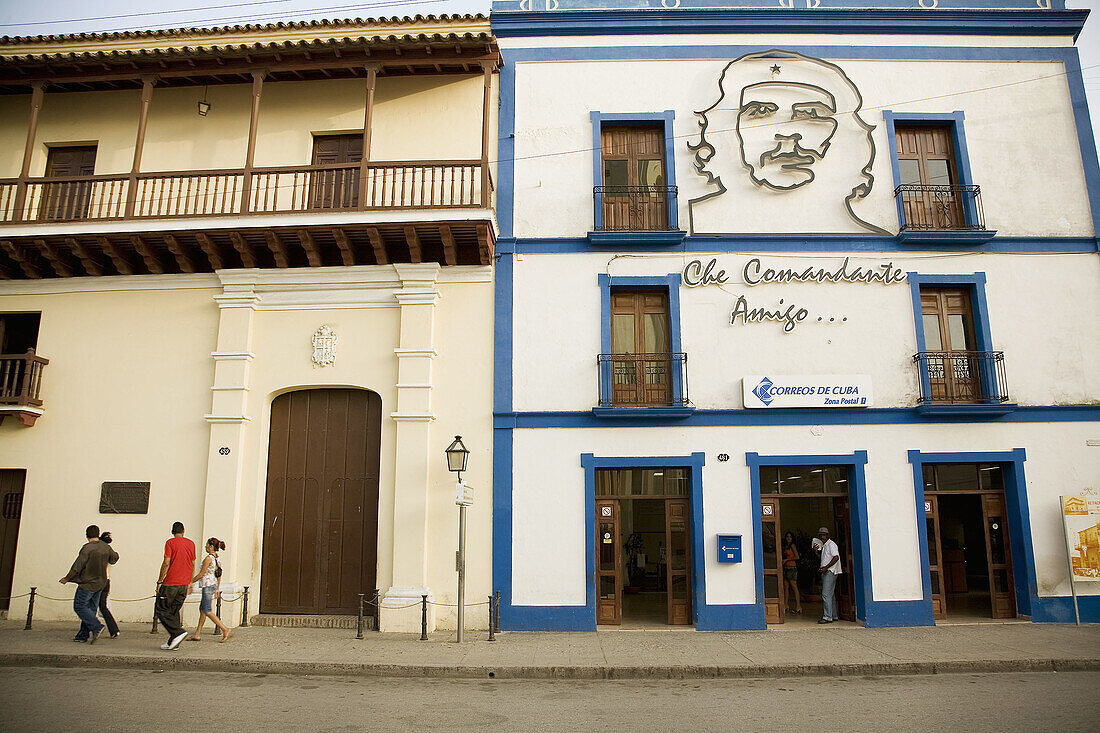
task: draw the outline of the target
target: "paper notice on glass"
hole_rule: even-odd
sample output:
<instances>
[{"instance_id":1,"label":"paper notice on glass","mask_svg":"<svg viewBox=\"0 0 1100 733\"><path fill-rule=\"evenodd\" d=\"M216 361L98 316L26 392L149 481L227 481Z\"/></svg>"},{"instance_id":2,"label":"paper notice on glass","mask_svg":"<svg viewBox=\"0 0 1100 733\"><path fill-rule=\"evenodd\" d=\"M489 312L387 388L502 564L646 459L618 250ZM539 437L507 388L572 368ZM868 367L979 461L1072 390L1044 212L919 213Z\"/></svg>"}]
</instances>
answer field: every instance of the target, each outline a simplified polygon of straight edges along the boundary
<instances>
[{"instance_id":1,"label":"paper notice on glass","mask_svg":"<svg viewBox=\"0 0 1100 733\"><path fill-rule=\"evenodd\" d=\"M1062 497L1063 518L1074 581L1100 581L1100 495L1090 488L1080 494Z\"/></svg>"}]
</instances>

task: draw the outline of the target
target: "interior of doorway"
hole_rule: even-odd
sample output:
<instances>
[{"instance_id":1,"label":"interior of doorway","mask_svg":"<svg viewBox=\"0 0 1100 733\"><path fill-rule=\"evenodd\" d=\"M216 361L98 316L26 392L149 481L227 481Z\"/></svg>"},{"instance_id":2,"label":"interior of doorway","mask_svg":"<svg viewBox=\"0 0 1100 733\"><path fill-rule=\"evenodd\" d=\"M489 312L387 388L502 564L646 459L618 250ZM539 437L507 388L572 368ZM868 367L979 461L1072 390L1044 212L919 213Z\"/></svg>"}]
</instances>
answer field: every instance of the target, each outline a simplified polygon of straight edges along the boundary
<instances>
[{"instance_id":1,"label":"interior of doorway","mask_svg":"<svg viewBox=\"0 0 1100 733\"><path fill-rule=\"evenodd\" d=\"M947 614L953 621L987 619L992 618L992 607L989 588L989 574L986 558L986 549L980 496L975 494L954 494L939 497L939 515L944 586Z\"/></svg>"},{"instance_id":2,"label":"interior of doorway","mask_svg":"<svg viewBox=\"0 0 1100 733\"><path fill-rule=\"evenodd\" d=\"M820 526L828 528L832 540L837 544L841 554L840 564L843 571L838 580L836 594L839 607L843 598L846 605L851 605L851 594L848 589L852 578L850 537L846 536L847 499L830 496L814 497L780 497L780 520L777 538L782 575L783 623L792 626L818 626L817 622L823 615L823 605L821 593L820 554L814 547ZM793 553L787 548L788 539L795 549ZM793 573L791 568L792 556L794 564ZM843 518L837 522L838 514Z\"/></svg>"},{"instance_id":3,"label":"interior of doorway","mask_svg":"<svg viewBox=\"0 0 1100 733\"><path fill-rule=\"evenodd\" d=\"M620 499L621 515L620 530L623 571L622 629L668 626L667 551L665 544L666 511L664 499Z\"/></svg>"}]
</instances>

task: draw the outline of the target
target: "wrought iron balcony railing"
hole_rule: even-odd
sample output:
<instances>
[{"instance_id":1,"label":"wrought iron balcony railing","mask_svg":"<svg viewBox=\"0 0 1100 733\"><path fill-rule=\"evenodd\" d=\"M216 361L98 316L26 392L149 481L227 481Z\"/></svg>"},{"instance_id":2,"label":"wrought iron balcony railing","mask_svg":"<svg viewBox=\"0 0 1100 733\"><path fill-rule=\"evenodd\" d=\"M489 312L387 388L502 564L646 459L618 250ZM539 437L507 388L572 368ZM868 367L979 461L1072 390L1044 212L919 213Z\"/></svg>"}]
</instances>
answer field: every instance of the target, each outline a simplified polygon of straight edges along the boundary
<instances>
[{"instance_id":1,"label":"wrought iron balcony railing","mask_svg":"<svg viewBox=\"0 0 1100 733\"><path fill-rule=\"evenodd\" d=\"M141 219L332 211L490 207L493 185L486 172L487 189L483 191L483 173L480 160L447 161L437 160L338 164L241 169L179 171L151 173L20 179L0 179L0 224L55 221Z\"/></svg>"},{"instance_id":2,"label":"wrought iron balcony railing","mask_svg":"<svg viewBox=\"0 0 1100 733\"><path fill-rule=\"evenodd\" d=\"M900 198L903 214L903 220L900 226L901 231L986 231L979 185L926 185L904 184L895 189L895 198Z\"/></svg>"},{"instance_id":3,"label":"wrought iron balcony railing","mask_svg":"<svg viewBox=\"0 0 1100 733\"><path fill-rule=\"evenodd\" d=\"M594 231L671 231L669 220L669 209L676 206L677 187L673 186L597 186L593 188L596 214L598 214L594 223Z\"/></svg>"},{"instance_id":4,"label":"wrought iron balcony railing","mask_svg":"<svg viewBox=\"0 0 1100 733\"><path fill-rule=\"evenodd\" d=\"M947 404L999 404L1008 402L1009 398L1005 373L1003 352L985 351L937 351L916 353L913 357L914 363L918 364L921 389L919 403L924 405Z\"/></svg>"},{"instance_id":5,"label":"wrought iron balcony railing","mask_svg":"<svg viewBox=\"0 0 1100 733\"><path fill-rule=\"evenodd\" d=\"M685 353L659 353L655 354L599 354L597 358L599 377L599 407L653 407L660 406L683 407L690 405L688 397L686 363L687 357Z\"/></svg>"}]
</instances>

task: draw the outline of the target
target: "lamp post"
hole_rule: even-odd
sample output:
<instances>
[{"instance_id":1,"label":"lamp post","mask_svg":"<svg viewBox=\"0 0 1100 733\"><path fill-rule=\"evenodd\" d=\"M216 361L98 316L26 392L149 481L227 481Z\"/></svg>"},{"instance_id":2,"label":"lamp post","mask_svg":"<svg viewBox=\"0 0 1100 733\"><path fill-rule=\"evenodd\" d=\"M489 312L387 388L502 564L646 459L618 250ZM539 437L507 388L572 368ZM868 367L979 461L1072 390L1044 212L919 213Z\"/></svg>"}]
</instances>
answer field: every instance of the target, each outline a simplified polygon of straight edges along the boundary
<instances>
[{"instance_id":1,"label":"lamp post","mask_svg":"<svg viewBox=\"0 0 1100 733\"><path fill-rule=\"evenodd\" d=\"M466 470L469 452L461 441L461 436L456 435L454 440L446 450L448 470L457 473L456 494L456 503L459 507L459 546L456 555L456 569L458 573L457 618L457 642L463 642L464 620L465 562L465 545L466 507L472 500L472 494L468 492L461 478L461 472Z\"/></svg>"}]
</instances>

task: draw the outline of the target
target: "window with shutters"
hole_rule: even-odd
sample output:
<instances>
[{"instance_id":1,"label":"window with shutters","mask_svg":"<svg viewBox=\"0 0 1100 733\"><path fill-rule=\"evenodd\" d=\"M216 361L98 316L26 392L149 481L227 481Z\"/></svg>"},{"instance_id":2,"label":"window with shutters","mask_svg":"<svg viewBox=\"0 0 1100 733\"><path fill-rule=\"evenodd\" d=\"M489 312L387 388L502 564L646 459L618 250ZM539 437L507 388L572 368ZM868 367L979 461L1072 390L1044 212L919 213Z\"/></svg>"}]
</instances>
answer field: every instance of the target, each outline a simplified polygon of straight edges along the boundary
<instances>
[{"instance_id":1,"label":"window with shutters","mask_svg":"<svg viewBox=\"0 0 1100 733\"><path fill-rule=\"evenodd\" d=\"M45 176L39 207L39 219L47 221L81 219L87 215L94 183L88 178L94 174L97 145L85 146L58 146L48 148Z\"/></svg>"},{"instance_id":2,"label":"window with shutters","mask_svg":"<svg viewBox=\"0 0 1100 733\"><path fill-rule=\"evenodd\" d=\"M988 241L996 232L986 229L980 189L972 179L963 131L963 113L937 114L897 114L887 111L882 114L886 120L895 181L895 197L898 213L900 238L976 242Z\"/></svg>"},{"instance_id":3,"label":"window with shutters","mask_svg":"<svg viewBox=\"0 0 1100 733\"><path fill-rule=\"evenodd\" d=\"M358 205L360 166L363 156L363 134L339 135L319 135L314 137L312 165L324 167L311 173L310 198L312 209L352 209Z\"/></svg>"}]
</instances>

